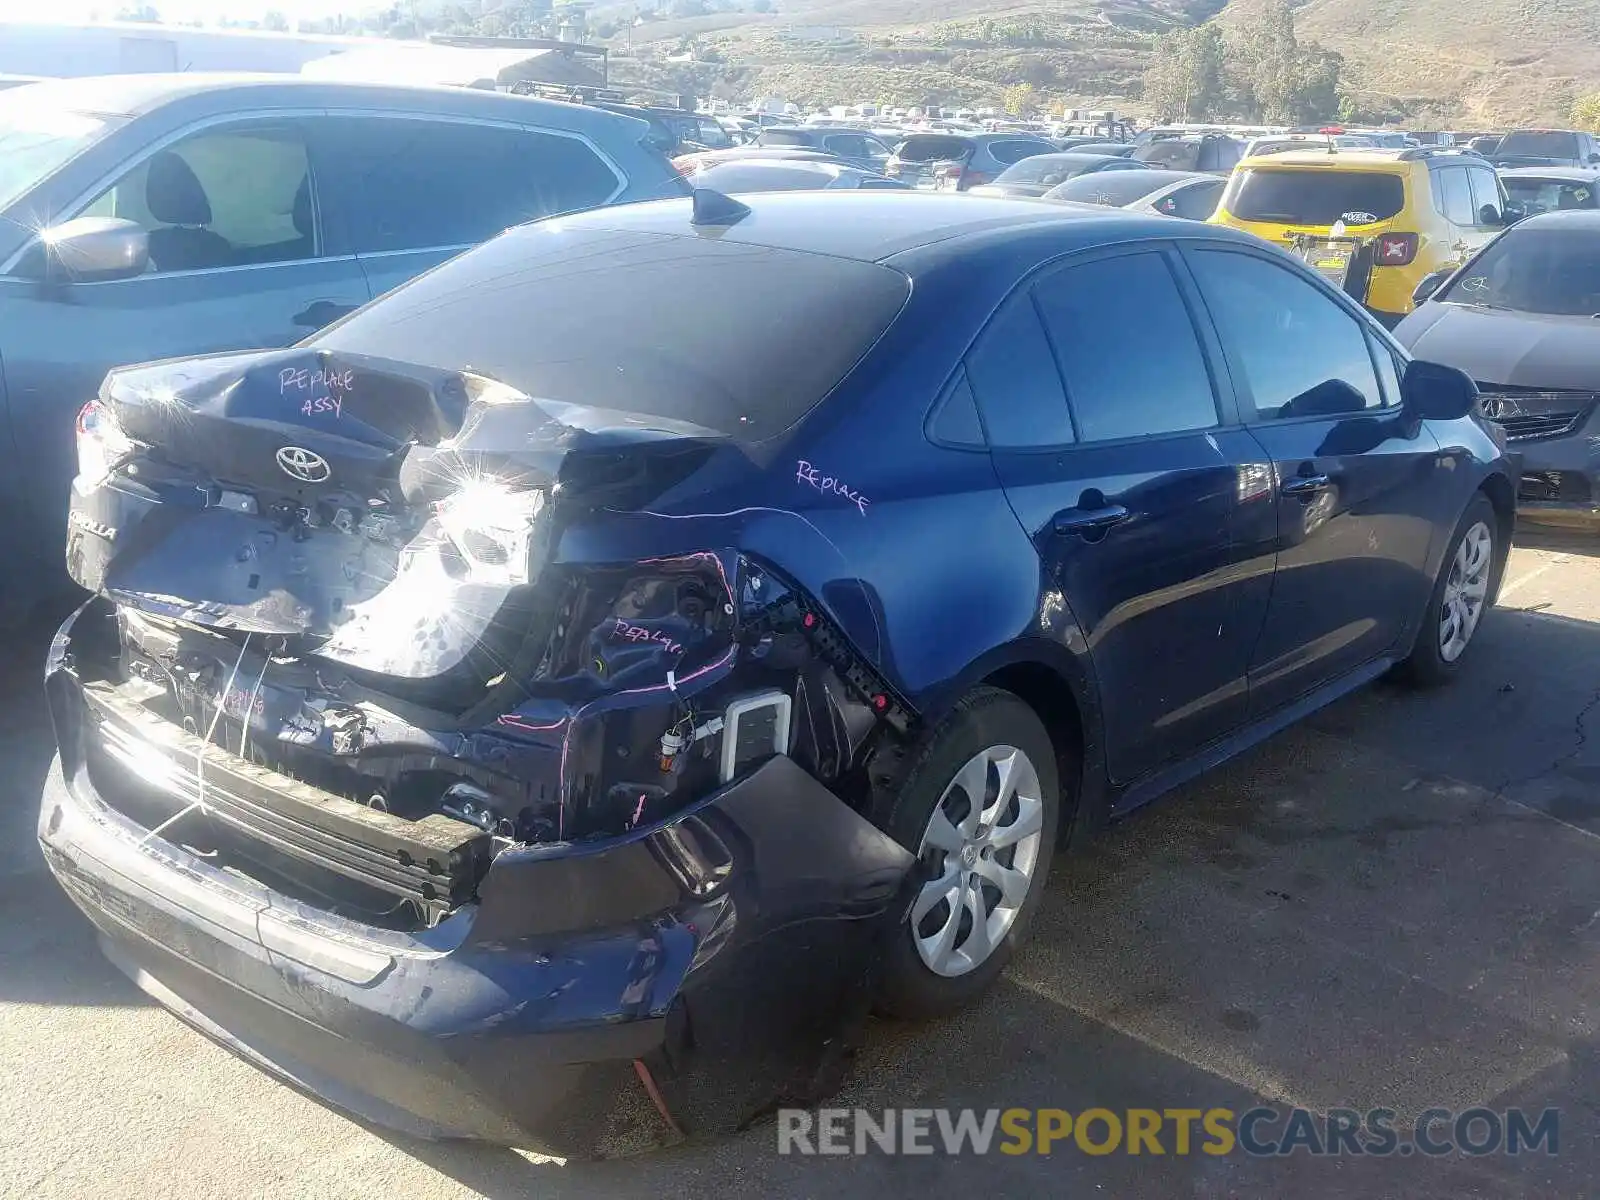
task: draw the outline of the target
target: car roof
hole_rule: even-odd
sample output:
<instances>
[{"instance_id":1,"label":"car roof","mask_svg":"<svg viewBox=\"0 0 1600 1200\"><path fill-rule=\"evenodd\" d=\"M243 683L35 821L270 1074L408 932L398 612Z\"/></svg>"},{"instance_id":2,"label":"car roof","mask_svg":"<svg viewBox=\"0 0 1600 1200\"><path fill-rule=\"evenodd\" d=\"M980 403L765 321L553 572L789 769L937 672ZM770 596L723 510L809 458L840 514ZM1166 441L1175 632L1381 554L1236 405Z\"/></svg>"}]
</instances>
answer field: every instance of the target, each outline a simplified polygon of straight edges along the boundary
<instances>
[{"instance_id":1,"label":"car roof","mask_svg":"<svg viewBox=\"0 0 1600 1200\"><path fill-rule=\"evenodd\" d=\"M1576 226L1583 229L1600 230L1600 209L1570 209L1545 212L1525 219L1510 227L1508 232L1532 229L1540 229L1551 226Z\"/></svg>"},{"instance_id":2,"label":"car roof","mask_svg":"<svg viewBox=\"0 0 1600 1200\"><path fill-rule=\"evenodd\" d=\"M434 112L443 115L487 116L516 121L533 121L571 129L616 128L619 123L637 124L637 118L591 106L450 85L389 83L325 79L282 73L196 72L143 74L55 79L30 85L28 104L106 116L137 117L174 103L215 97L241 108L257 109L314 107L347 104Z\"/></svg>"},{"instance_id":3,"label":"car roof","mask_svg":"<svg viewBox=\"0 0 1600 1200\"><path fill-rule=\"evenodd\" d=\"M1426 158L1402 159L1406 151L1396 148L1340 148L1331 152L1324 146L1318 149L1290 151L1266 156L1252 157L1243 161L1253 170L1269 170L1290 167L1316 167L1326 169L1350 168L1355 169L1401 168L1413 162L1426 164Z\"/></svg>"},{"instance_id":4,"label":"car roof","mask_svg":"<svg viewBox=\"0 0 1600 1200\"><path fill-rule=\"evenodd\" d=\"M1163 218L1129 213L1119 208L1041 204L1037 202L953 193L907 191L778 192L747 195L740 201L752 211L731 225L697 228L691 224L692 201L682 198L610 207L557 218L563 227L680 236L708 236L724 241L876 262L928 246L987 234L1022 233L1051 226L1077 235L1085 246L1130 240L1173 237L1172 224ZM1253 236L1218 225L1185 234L1255 244Z\"/></svg>"},{"instance_id":5,"label":"car roof","mask_svg":"<svg viewBox=\"0 0 1600 1200\"><path fill-rule=\"evenodd\" d=\"M1533 166L1529 167L1507 168L1498 169L1501 177L1518 178L1551 179L1576 182L1591 182L1600 185L1600 173L1592 168L1549 166L1544 167Z\"/></svg>"}]
</instances>

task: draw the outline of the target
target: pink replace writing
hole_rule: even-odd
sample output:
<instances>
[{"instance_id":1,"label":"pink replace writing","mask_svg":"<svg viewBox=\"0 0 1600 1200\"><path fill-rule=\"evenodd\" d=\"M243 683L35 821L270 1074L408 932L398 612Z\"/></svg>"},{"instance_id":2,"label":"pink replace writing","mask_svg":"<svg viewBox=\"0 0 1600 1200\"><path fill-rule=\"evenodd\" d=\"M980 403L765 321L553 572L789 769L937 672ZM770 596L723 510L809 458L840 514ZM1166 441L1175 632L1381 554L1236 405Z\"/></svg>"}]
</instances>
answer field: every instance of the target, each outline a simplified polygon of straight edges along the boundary
<instances>
[{"instance_id":1,"label":"pink replace writing","mask_svg":"<svg viewBox=\"0 0 1600 1200\"><path fill-rule=\"evenodd\" d=\"M852 489L836 477L822 475L813 464L805 460L797 460L797 482L807 484L825 494L836 494L855 504L864 516L870 501L858 491Z\"/></svg>"},{"instance_id":2,"label":"pink replace writing","mask_svg":"<svg viewBox=\"0 0 1600 1200\"><path fill-rule=\"evenodd\" d=\"M305 398L299 407L304 415L332 412L336 418L342 416L342 399L354 386L354 369L343 370L296 368L290 367L279 372L280 394L325 389L327 394Z\"/></svg>"},{"instance_id":3,"label":"pink replace writing","mask_svg":"<svg viewBox=\"0 0 1600 1200\"><path fill-rule=\"evenodd\" d=\"M659 645L670 653L682 652L681 644L674 642L665 634L626 622L620 619L614 619L613 637L634 642L651 642Z\"/></svg>"}]
</instances>

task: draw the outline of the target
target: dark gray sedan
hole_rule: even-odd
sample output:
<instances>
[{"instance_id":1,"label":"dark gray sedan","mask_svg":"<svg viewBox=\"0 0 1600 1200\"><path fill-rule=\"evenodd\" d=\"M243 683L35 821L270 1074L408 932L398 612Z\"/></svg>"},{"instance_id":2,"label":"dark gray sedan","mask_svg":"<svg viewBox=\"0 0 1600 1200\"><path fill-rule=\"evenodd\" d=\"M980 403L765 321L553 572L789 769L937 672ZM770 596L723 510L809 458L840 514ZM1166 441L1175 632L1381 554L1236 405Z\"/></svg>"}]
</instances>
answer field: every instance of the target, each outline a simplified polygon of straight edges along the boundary
<instances>
[{"instance_id":1,"label":"dark gray sedan","mask_svg":"<svg viewBox=\"0 0 1600 1200\"><path fill-rule=\"evenodd\" d=\"M0 471L1 616L67 580L61 562L74 453L74 418L112 366L161 358L290 345L453 255L523 221L574 210L686 192L687 186L662 155L644 145L646 124L594 108L461 88L390 86L272 76L151 74L55 81L0 92L0 362L0 439L15 447Z\"/></svg>"},{"instance_id":2,"label":"dark gray sedan","mask_svg":"<svg viewBox=\"0 0 1600 1200\"><path fill-rule=\"evenodd\" d=\"M991 183L970 189L975 194L1021 198L1038 198L1069 179L1105 172L1144 171L1143 164L1120 156L1066 152L1029 157L1009 167Z\"/></svg>"}]
</instances>

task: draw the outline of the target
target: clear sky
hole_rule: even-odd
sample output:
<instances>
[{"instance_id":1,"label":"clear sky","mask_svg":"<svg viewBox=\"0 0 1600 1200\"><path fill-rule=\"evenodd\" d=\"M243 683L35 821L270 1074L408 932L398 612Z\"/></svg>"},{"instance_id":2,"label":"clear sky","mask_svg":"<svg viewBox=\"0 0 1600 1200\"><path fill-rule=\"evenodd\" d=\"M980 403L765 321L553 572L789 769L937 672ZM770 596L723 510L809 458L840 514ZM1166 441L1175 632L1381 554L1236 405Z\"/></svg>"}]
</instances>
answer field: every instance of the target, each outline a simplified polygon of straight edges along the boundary
<instances>
[{"instance_id":1,"label":"clear sky","mask_svg":"<svg viewBox=\"0 0 1600 1200\"><path fill-rule=\"evenodd\" d=\"M145 0L153 5L166 21L188 22L198 19L211 23L223 16L245 19L257 18L265 11L275 9L284 13L293 21L298 18L315 19L341 12L355 13L379 6L376 0L201 0ZM38 0L0 0L0 20L71 21L113 18L118 9L135 6L136 0L54 0L46 6Z\"/></svg>"}]
</instances>

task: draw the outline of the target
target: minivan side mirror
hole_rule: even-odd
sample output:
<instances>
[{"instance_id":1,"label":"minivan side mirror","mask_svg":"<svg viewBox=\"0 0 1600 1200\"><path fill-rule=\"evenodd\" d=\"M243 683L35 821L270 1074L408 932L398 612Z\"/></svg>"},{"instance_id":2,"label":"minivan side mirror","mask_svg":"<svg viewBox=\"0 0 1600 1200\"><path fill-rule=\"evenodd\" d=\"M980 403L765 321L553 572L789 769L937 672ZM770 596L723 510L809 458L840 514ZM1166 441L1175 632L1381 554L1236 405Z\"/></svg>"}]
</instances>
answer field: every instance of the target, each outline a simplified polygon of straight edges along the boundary
<instances>
[{"instance_id":1,"label":"minivan side mirror","mask_svg":"<svg viewBox=\"0 0 1600 1200\"><path fill-rule=\"evenodd\" d=\"M1479 394L1476 384L1465 372L1440 364L1414 359L1408 365L1401 382L1402 403L1406 412L1422 420L1454 421L1467 416L1477 408Z\"/></svg>"},{"instance_id":2,"label":"minivan side mirror","mask_svg":"<svg viewBox=\"0 0 1600 1200\"><path fill-rule=\"evenodd\" d=\"M149 267L148 233L133 221L117 218L81 217L44 230L39 237L41 252L38 262L44 279L51 282L90 281L127 278L144 273Z\"/></svg>"},{"instance_id":3,"label":"minivan side mirror","mask_svg":"<svg viewBox=\"0 0 1600 1200\"><path fill-rule=\"evenodd\" d=\"M1430 300L1450 277L1454 272L1453 267L1430 272L1417 284L1412 296L1413 303L1419 306Z\"/></svg>"}]
</instances>

